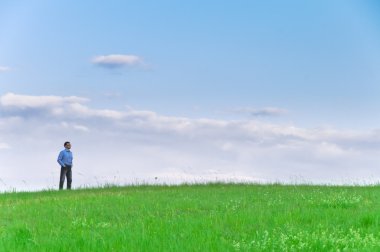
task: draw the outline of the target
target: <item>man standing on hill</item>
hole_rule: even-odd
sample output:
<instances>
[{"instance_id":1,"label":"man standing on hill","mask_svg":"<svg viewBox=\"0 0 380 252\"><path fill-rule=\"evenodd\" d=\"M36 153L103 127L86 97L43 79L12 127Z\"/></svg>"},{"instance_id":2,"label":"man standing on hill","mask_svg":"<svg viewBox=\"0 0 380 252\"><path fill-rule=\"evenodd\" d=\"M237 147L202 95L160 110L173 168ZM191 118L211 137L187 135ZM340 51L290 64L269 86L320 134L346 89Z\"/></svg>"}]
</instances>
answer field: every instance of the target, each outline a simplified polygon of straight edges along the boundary
<instances>
[{"instance_id":1,"label":"man standing on hill","mask_svg":"<svg viewBox=\"0 0 380 252\"><path fill-rule=\"evenodd\" d=\"M70 152L71 147L71 143L69 142L65 142L64 145L65 149L60 152L58 158L58 162L61 166L60 178L59 185L59 190L62 190L65 179L66 176L67 178L67 189L69 190L71 189L72 177L72 165L73 156L71 150Z\"/></svg>"}]
</instances>

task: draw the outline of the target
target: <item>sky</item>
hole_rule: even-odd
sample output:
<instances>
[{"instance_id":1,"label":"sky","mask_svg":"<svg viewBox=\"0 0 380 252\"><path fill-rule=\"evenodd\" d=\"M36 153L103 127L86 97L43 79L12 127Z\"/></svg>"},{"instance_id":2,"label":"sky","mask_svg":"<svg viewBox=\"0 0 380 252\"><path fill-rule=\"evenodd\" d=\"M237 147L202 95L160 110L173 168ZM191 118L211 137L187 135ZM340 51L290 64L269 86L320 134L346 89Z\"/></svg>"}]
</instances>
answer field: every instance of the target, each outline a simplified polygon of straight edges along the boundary
<instances>
[{"instance_id":1,"label":"sky","mask_svg":"<svg viewBox=\"0 0 380 252\"><path fill-rule=\"evenodd\" d=\"M93 186L109 183L167 183L225 181L356 184L375 183L380 180L380 85L380 4L376 0L264 1L93 1L1 0L0 5L0 159L0 190L31 190L58 187L59 166L56 159L64 141L71 141L74 155L73 187Z\"/></svg>"}]
</instances>

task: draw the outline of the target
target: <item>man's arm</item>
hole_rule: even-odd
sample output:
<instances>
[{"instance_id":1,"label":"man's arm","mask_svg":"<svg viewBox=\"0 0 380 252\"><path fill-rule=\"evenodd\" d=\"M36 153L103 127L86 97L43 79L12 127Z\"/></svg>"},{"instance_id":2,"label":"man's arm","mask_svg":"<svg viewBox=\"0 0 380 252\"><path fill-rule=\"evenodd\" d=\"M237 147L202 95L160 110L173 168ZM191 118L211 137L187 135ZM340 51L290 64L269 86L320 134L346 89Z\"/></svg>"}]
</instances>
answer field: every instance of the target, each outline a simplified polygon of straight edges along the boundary
<instances>
[{"instance_id":1,"label":"man's arm","mask_svg":"<svg viewBox=\"0 0 380 252\"><path fill-rule=\"evenodd\" d=\"M63 158L63 152L62 150L59 154L57 161L58 161L58 162L61 166L65 167L65 165L62 160Z\"/></svg>"}]
</instances>

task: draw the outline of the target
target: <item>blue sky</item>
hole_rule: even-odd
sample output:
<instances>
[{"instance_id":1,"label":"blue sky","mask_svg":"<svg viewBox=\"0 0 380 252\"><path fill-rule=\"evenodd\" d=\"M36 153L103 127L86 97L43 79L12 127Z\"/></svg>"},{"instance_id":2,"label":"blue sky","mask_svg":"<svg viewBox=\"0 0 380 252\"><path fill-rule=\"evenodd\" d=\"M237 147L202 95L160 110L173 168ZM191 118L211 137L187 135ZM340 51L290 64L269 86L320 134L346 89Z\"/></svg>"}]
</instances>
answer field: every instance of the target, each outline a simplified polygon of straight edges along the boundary
<instances>
[{"instance_id":1,"label":"blue sky","mask_svg":"<svg viewBox=\"0 0 380 252\"><path fill-rule=\"evenodd\" d=\"M0 3L0 81L0 92L3 96L17 102L30 101L31 110L22 111L22 116L41 115L35 112L33 96L44 100L46 96L63 97L74 96L89 99L86 105L90 109L121 111L132 109L139 111L151 111L159 115L196 120L200 118L230 122L237 120L243 122L256 121L273 125L283 125L308 130L330 127L336 132L343 130L357 134L371 134L379 128L380 101L378 97L380 76L380 21L379 17L380 5L375 1L326 1L107 1L4 1ZM136 56L140 63L130 63L112 67L95 63L95 57L112 55ZM10 147L8 153L22 153L15 147ZM3 109L3 116L19 116ZM45 119L53 124L58 118ZM86 127L89 131L93 125L88 122ZM78 136L68 131L67 137ZM20 96L9 97L9 92ZM45 103L47 107L58 103ZM17 141L17 137L7 141ZM220 158L217 154L213 160Z\"/></svg>"}]
</instances>

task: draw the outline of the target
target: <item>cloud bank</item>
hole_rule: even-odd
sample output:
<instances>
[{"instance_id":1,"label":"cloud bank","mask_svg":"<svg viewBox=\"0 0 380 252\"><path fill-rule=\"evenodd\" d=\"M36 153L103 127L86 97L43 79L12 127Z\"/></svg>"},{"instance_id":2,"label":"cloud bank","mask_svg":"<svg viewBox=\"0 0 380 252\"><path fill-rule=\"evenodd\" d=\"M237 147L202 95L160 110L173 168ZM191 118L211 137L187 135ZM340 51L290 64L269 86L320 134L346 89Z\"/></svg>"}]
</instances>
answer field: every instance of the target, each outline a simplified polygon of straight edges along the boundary
<instances>
[{"instance_id":1,"label":"cloud bank","mask_svg":"<svg viewBox=\"0 0 380 252\"><path fill-rule=\"evenodd\" d=\"M141 57L134 55L110 54L112 55L105 55L97 56L92 59L92 63L98 66L106 68L111 68L132 67L141 66L143 65L143 61Z\"/></svg>"},{"instance_id":2,"label":"cloud bank","mask_svg":"<svg viewBox=\"0 0 380 252\"><path fill-rule=\"evenodd\" d=\"M56 186L58 179L58 167L56 157L64 141L68 140L72 142L75 156L74 185L93 185L109 182L114 183L153 182L170 183L220 180L270 182L357 183L379 181L380 173L377 166L380 162L380 130L358 131L327 128L315 128L309 129L287 124L271 124L256 120L217 120L206 118L191 119L186 117L168 116L158 114L153 111L138 110L127 108L123 110L97 109L91 108L89 99L83 97L33 96L8 93L0 96L0 137L1 179L7 187L43 188ZM19 181L27 181L25 185Z\"/></svg>"}]
</instances>

